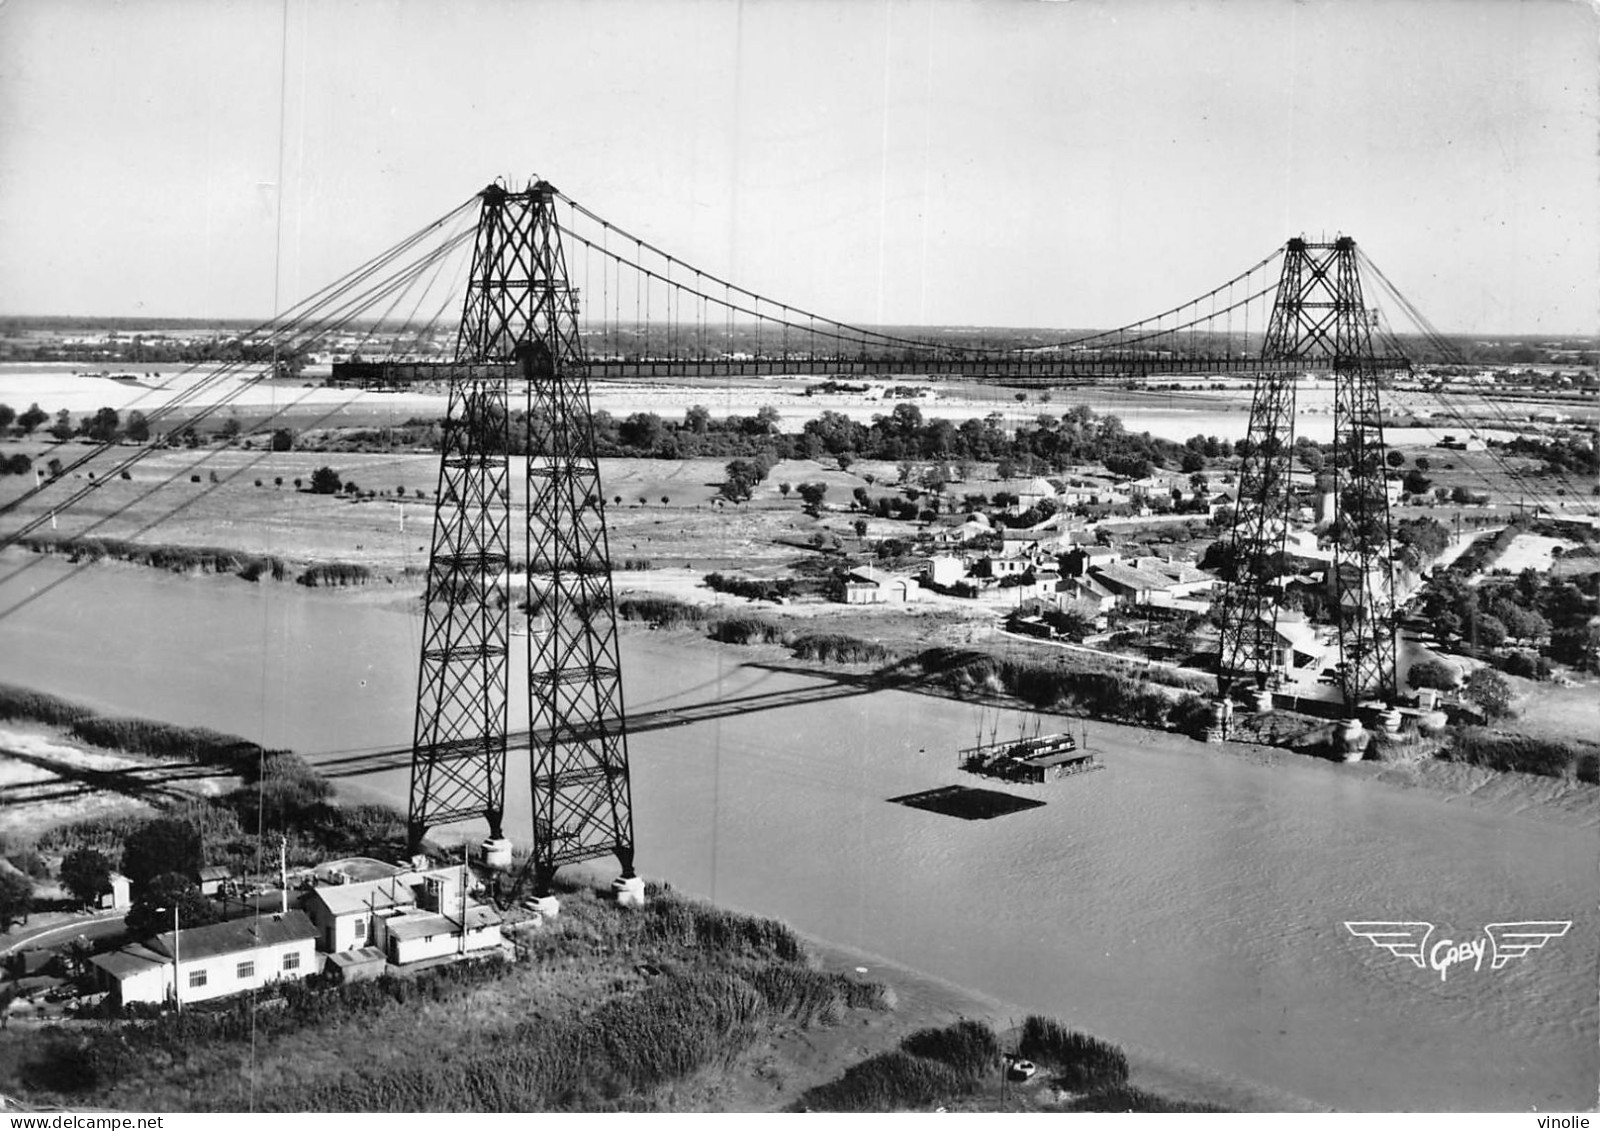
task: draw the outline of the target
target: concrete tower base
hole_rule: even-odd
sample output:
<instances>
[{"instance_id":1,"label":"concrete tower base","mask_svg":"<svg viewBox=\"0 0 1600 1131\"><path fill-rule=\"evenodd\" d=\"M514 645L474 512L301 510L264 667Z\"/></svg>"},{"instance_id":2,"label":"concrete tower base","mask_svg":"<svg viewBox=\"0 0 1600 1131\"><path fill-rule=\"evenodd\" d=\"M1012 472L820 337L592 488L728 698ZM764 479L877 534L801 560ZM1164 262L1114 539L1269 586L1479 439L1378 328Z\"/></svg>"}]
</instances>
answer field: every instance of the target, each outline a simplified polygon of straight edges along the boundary
<instances>
[{"instance_id":1,"label":"concrete tower base","mask_svg":"<svg viewBox=\"0 0 1600 1131\"><path fill-rule=\"evenodd\" d=\"M612 881L612 890L617 902L620 906L641 907L645 905L645 888L643 878L636 876L630 877L619 877Z\"/></svg>"}]
</instances>

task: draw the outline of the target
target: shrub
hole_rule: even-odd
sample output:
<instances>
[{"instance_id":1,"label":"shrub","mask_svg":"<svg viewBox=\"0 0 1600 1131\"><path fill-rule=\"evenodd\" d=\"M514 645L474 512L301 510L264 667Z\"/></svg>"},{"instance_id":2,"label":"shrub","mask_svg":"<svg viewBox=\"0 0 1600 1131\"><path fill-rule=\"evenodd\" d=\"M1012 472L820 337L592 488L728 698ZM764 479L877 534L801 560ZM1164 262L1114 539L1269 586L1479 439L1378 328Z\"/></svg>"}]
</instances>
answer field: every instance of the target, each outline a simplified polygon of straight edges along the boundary
<instances>
[{"instance_id":1,"label":"shrub","mask_svg":"<svg viewBox=\"0 0 1600 1131\"><path fill-rule=\"evenodd\" d=\"M989 1025L973 1020L962 1020L942 1029L926 1029L915 1032L902 1042L901 1048L911 1054L944 1063L965 1077L976 1080L992 1072L1000 1061L1001 1051L998 1039Z\"/></svg>"},{"instance_id":2,"label":"shrub","mask_svg":"<svg viewBox=\"0 0 1600 1131\"><path fill-rule=\"evenodd\" d=\"M269 574L274 581L282 581L286 574L285 564L275 555L249 559L238 571L238 576L248 581L257 582L263 574Z\"/></svg>"},{"instance_id":3,"label":"shrub","mask_svg":"<svg viewBox=\"0 0 1600 1131\"><path fill-rule=\"evenodd\" d=\"M1131 1086L1121 1085L1078 1098L1069 1105L1067 1110L1077 1112L1145 1112L1176 1113L1223 1112L1229 1110L1217 1106L1171 1099Z\"/></svg>"},{"instance_id":4,"label":"shrub","mask_svg":"<svg viewBox=\"0 0 1600 1131\"><path fill-rule=\"evenodd\" d=\"M1425 660L1411 665L1407 675L1407 683L1414 689L1431 688L1441 690L1450 690L1456 687L1459 681L1459 676L1454 666L1438 660Z\"/></svg>"},{"instance_id":5,"label":"shrub","mask_svg":"<svg viewBox=\"0 0 1600 1131\"><path fill-rule=\"evenodd\" d=\"M840 1079L808 1089L796 1103L800 1110L825 1111L890 1111L941 1106L950 1099L970 1093L974 1086L948 1065L896 1049L851 1066Z\"/></svg>"},{"instance_id":6,"label":"shrub","mask_svg":"<svg viewBox=\"0 0 1600 1131\"><path fill-rule=\"evenodd\" d=\"M618 615L627 620L639 620L661 627L674 627L685 624L701 624L705 619L705 612L697 606L687 604L674 598L655 596L635 596L621 599L617 604Z\"/></svg>"},{"instance_id":7,"label":"shrub","mask_svg":"<svg viewBox=\"0 0 1600 1131\"><path fill-rule=\"evenodd\" d=\"M92 714L89 709L56 696L8 684L0 684L0 719L36 721L53 725L69 725Z\"/></svg>"},{"instance_id":8,"label":"shrub","mask_svg":"<svg viewBox=\"0 0 1600 1131\"><path fill-rule=\"evenodd\" d=\"M1457 731L1450 742L1446 757L1451 761L1480 766L1500 772L1513 771L1553 777L1582 776L1584 756L1592 758L1600 751L1586 744L1536 738L1524 735L1502 734L1468 726Z\"/></svg>"},{"instance_id":9,"label":"shrub","mask_svg":"<svg viewBox=\"0 0 1600 1131\"><path fill-rule=\"evenodd\" d=\"M296 579L297 583L309 587L338 587L368 584L371 579L371 572L367 567L358 564L334 562L315 565L307 569Z\"/></svg>"},{"instance_id":10,"label":"shrub","mask_svg":"<svg viewBox=\"0 0 1600 1131\"><path fill-rule=\"evenodd\" d=\"M784 635L783 629L775 623L760 618L737 616L719 619L711 625L709 634L711 638L724 643L746 645L756 643L768 643L781 642Z\"/></svg>"},{"instance_id":11,"label":"shrub","mask_svg":"<svg viewBox=\"0 0 1600 1131\"><path fill-rule=\"evenodd\" d=\"M863 663L884 661L890 657L890 651L878 642L866 641L843 634L808 634L796 638L790 645L798 658L829 663Z\"/></svg>"},{"instance_id":12,"label":"shrub","mask_svg":"<svg viewBox=\"0 0 1600 1131\"><path fill-rule=\"evenodd\" d=\"M1075 1092L1091 1092L1126 1085L1128 1068L1125 1054L1115 1046L1084 1034L1068 1030L1052 1019L1030 1014L1024 1021L1018 1053L1056 1071L1058 1087Z\"/></svg>"},{"instance_id":13,"label":"shrub","mask_svg":"<svg viewBox=\"0 0 1600 1131\"><path fill-rule=\"evenodd\" d=\"M705 576L704 583L712 590L750 599L778 602L792 595L797 587L794 579L755 579L724 575L714 572Z\"/></svg>"}]
</instances>

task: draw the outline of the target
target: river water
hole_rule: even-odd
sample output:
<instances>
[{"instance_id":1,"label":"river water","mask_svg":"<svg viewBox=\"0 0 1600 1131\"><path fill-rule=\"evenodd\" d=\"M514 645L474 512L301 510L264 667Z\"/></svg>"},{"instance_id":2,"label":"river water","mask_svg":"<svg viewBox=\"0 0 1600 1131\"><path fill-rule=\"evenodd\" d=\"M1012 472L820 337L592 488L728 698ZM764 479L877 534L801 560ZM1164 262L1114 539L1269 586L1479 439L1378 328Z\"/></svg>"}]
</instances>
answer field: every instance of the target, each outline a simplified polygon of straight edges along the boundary
<instances>
[{"instance_id":1,"label":"river water","mask_svg":"<svg viewBox=\"0 0 1600 1131\"><path fill-rule=\"evenodd\" d=\"M1347 1109L1549 1110L1593 1105L1597 1078L1597 860L1595 831L1486 811L1296 759L1265 767L1186 741L1138 745L1126 731L1090 727L1107 770L1039 787L1004 787L1048 804L993 820L963 821L892 803L887 799L958 782L952 754L978 727L973 706L748 662L756 654L640 631L622 638L640 870L679 888L767 915L1177 1061ZM0 560L0 679L70 696L108 710L218 728L307 753L352 794L406 804L405 760L379 753L409 744L420 620L394 603L228 580L197 581L107 564L74 575L66 562L9 555ZM1571 932L1498 971L1455 967L1446 981L1349 934L1344 921L1385 919L1437 923L1433 941L1481 939L1484 923L1572 919ZM527 771L512 761L510 833L527 837Z\"/></svg>"}]
</instances>

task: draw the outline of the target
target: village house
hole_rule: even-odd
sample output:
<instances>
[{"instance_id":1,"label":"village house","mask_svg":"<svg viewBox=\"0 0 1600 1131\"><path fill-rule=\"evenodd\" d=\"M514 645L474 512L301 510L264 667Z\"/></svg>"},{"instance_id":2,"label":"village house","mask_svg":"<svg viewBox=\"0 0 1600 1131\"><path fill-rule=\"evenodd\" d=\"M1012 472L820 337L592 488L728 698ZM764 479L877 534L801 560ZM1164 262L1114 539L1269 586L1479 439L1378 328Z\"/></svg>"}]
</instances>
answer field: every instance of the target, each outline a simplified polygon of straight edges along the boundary
<instances>
[{"instance_id":1,"label":"village house","mask_svg":"<svg viewBox=\"0 0 1600 1131\"><path fill-rule=\"evenodd\" d=\"M1148 606L1195 612L1206 612L1209 608L1209 601L1199 596L1214 588L1215 578L1211 575L1182 563L1147 557L1128 562L1119 561L1093 567L1088 574L1117 596L1119 604L1127 606Z\"/></svg>"},{"instance_id":2,"label":"village house","mask_svg":"<svg viewBox=\"0 0 1600 1131\"><path fill-rule=\"evenodd\" d=\"M307 916L298 910L161 933L146 944L135 943L90 959L100 984L116 1005L200 1002L259 989L275 981L302 979L320 970L316 952L317 931Z\"/></svg>"},{"instance_id":3,"label":"village house","mask_svg":"<svg viewBox=\"0 0 1600 1131\"><path fill-rule=\"evenodd\" d=\"M947 546L958 546L963 545L975 539L989 536L994 532L986 518L980 515L974 515L957 525L940 529L934 532L931 539L936 545Z\"/></svg>"},{"instance_id":4,"label":"village house","mask_svg":"<svg viewBox=\"0 0 1600 1131\"><path fill-rule=\"evenodd\" d=\"M920 594L920 587L916 580L908 576L890 573L871 566L861 565L851 569L847 576L845 586L845 602L852 605L895 603L905 603L917 600Z\"/></svg>"},{"instance_id":5,"label":"village house","mask_svg":"<svg viewBox=\"0 0 1600 1131\"><path fill-rule=\"evenodd\" d=\"M462 887L461 868L452 867L423 872L407 872L372 881L319 886L306 895L302 905L316 929L319 949L332 954L376 947L394 964L401 965L426 957L463 952L470 953L501 946L504 940L500 930L501 916L493 908L477 903Z\"/></svg>"},{"instance_id":6,"label":"village house","mask_svg":"<svg viewBox=\"0 0 1600 1131\"><path fill-rule=\"evenodd\" d=\"M231 881L234 875L231 868L221 865L213 865L200 868L193 874L201 894L209 898L214 898L219 895L223 886Z\"/></svg>"},{"instance_id":7,"label":"village house","mask_svg":"<svg viewBox=\"0 0 1600 1131\"><path fill-rule=\"evenodd\" d=\"M949 587L954 585L966 575L967 567L964 559L951 555L937 555L929 559L927 570L928 580L931 585L939 587Z\"/></svg>"},{"instance_id":8,"label":"village house","mask_svg":"<svg viewBox=\"0 0 1600 1131\"><path fill-rule=\"evenodd\" d=\"M1064 610L1074 609L1093 619L1102 616L1117 605L1117 594L1092 576L1066 577L1057 585L1057 603Z\"/></svg>"},{"instance_id":9,"label":"village house","mask_svg":"<svg viewBox=\"0 0 1600 1131\"><path fill-rule=\"evenodd\" d=\"M1295 680L1320 670L1326 660L1329 649L1319 638L1314 628L1301 613L1280 609L1273 626L1275 641L1274 666L1288 679Z\"/></svg>"}]
</instances>

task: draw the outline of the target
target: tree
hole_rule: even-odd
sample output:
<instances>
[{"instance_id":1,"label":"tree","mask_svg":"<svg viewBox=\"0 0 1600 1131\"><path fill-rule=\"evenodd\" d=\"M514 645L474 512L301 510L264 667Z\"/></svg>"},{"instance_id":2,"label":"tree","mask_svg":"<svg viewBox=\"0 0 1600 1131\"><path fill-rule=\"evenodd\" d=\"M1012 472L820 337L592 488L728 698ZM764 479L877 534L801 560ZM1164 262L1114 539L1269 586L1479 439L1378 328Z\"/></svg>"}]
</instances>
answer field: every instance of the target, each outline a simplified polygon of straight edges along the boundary
<instances>
[{"instance_id":1,"label":"tree","mask_svg":"<svg viewBox=\"0 0 1600 1131\"><path fill-rule=\"evenodd\" d=\"M55 438L63 441L71 438L76 432L67 409L60 409L57 414L55 422L50 431Z\"/></svg>"},{"instance_id":2,"label":"tree","mask_svg":"<svg viewBox=\"0 0 1600 1131\"><path fill-rule=\"evenodd\" d=\"M129 933L142 939L173 929L175 907L177 921L181 930L216 922L220 917L217 906L202 895L198 887L183 874L176 872L166 872L152 878L135 898L125 920Z\"/></svg>"},{"instance_id":3,"label":"tree","mask_svg":"<svg viewBox=\"0 0 1600 1131\"><path fill-rule=\"evenodd\" d=\"M67 854L61 863L59 874L62 885L82 904L92 904L110 887L109 878L114 866L112 860L96 850L88 848L78 848Z\"/></svg>"},{"instance_id":4,"label":"tree","mask_svg":"<svg viewBox=\"0 0 1600 1131\"><path fill-rule=\"evenodd\" d=\"M1102 461L1105 467L1115 475L1134 480L1147 478L1152 474L1153 465L1149 459L1140 455L1121 453L1114 453L1105 457Z\"/></svg>"},{"instance_id":5,"label":"tree","mask_svg":"<svg viewBox=\"0 0 1600 1131\"><path fill-rule=\"evenodd\" d=\"M1432 462L1430 458L1424 455L1419 455L1414 459L1413 463L1416 470L1425 473L1431 470L1432 466Z\"/></svg>"},{"instance_id":6,"label":"tree","mask_svg":"<svg viewBox=\"0 0 1600 1131\"><path fill-rule=\"evenodd\" d=\"M735 459L726 466L726 479L722 488L723 495L734 502L741 502L750 498L756 485L766 478L770 466L758 460L744 459Z\"/></svg>"},{"instance_id":7,"label":"tree","mask_svg":"<svg viewBox=\"0 0 1600 1131\"><path fill-rule=\"evenodd\" d=\"M148 420L144 413L134 409L129 415L126 430L126 436L131 442L143 444L148 441L151 433Z\"/></svg>"},{"instance_id":8,"label":"tree","mask_svg":"<svg viewBox=\"0 0 1600 1131\"><path fill-rule=\"evenodd\" d=\"M1463 688L1463 695L1478 705L1490 720L1503 718L1511 713L1512 692L1510 686L1503 677L1491 669L1484 667L1477 670L1468 678Z\"/></svg>"},{"instance_id":9,"label":"tree","mask_svg":"<svg viewBox=\"0 0 1600 1131\"><path fill-rule=\"evenodd\" d=\"M343 483L339 474L332 467L323 466L314 472L311 481L311 493L320 494L337 494L343 487Z\"/></svg>"},{"instance_id":10,"label":"tree","mask_svg":"<svg viewBox=\"0 0 1600 1131\"><path fill-rule=\"evenodd\" d=\"M108 407L101 407L89 422L86 431L89 439L102 444L110 443L115 440L120 426L120 418L115 409Z\"/></svg>"},{"instance_id":11,"label":"tree","mask_svg":"<svg viewBox=\"0 0 1600 1131\"><path fill-rule=\"evenodd\" d=\"M1457 686L1457 673L1451 665L1439 660L1425 660L1413 664L1408 671L1407 682L1414 689L1431 688L1441 690L1450 690Z\"/></svg>"},{"instance_id":12,"label":"tree","mask_svg":"<svg viewBox=\"0 0 1600 1131\"><path fill-rule=\"evenodd\" d=\"M1181 470L1187 473L1199 473L1206 467L1206 460L1201 452L1187 449L1181 458L1180 464Z\"/></svg>"},{"instance_id":13,"label":"tree","mask_svg":"<svg viewBox=\"0 0 1600 1131\"><path fill-rule=\"evenodd\" d=\"M817 512L828 489L826 483L818 482L803 482L798 487L798 491L805 504L805 508L812 513Z\"/></svg>"},{"instance_id":14,"label":"tree","mask_svg":"<svg viewBox=\"0 0 1600 1131\"><path fill-rule=\"evenodd\" d=\"M0 403L0 431L9 429L17 419L17 413L10 405L6 404Z\"/></svg>"},{"instance_id":15,"label":"tree","mask_svg":"<svg viewBox=\"0 0 1600 1131\"><path fill-rule=\"evenodd\" d=\"M1466 635L1477 647L1489 649L1497 648L1504 644L1509 634L1505 623L1496 616L1480 614L1473 616L1466 627Z\"/></svg>"},{"instance_id":16,"label":"tree","mask_svg":"<svg viewBox=\"0 0 1600 1131\"><path fill-rule=\"evenodd\" d=\"M1399 451L1391 448L1387 453L1385 458L1387 463L1390 468L1397 469L1403 467L1406 461L1404 454Z\"/></svg>"},{"instance_id":17,"label":"tree","mask_svg":"<svg viewBox=\"0 0 1600 1131\"><path fill-rule=\"evenodd\" d=\"M30 435L49 418L36 402L17 418L17 422L25 435Z\"/></svg>"},{"instance_id":18,"label":"tree","mask_svg":"<svg viewBox=\"0 0 1600 1131\"><path fill-rule=\"evenodd\" d=\"M295 436L291 430L286 428L278 428L271 434L270 449L275 452L287 452L293 449Z\"/></svg>"},{"instance_id":19,"label":"tree","mask_svg":"<svg viewBox=\"0 0 1600 1131\"><path fill-rule=\"evenodd\" d=\"M33 886L30 880L20 872L6 870L0 873L0 934L6 931L16 922L26 923L32 907Z\"/></svg>"},{"instance_id":20,"label":"tree","mask_svg":"<svg viewBox=\"0 0 1600 1131\"><path fill-rule=\"evenodd\" d=\"M238 437L241 431L241 424L237 417L229 417L223 424L218 434L226 443L230 443Z\"/></svg>"},{"instance_id":21,"label":"tree","mask_svg":"<svg viewBox=\"0 0 1600 1131\"><path fill-rule=\"evenodd\" d=\"M188 873L195 871L201 864L201 840L197 829L186 821L172 818L158 817L146 822L127 837L124 844L123 871L137 888L147 884L156 876L171 872Z\"/></svg>"},{"instance_id":22,"label":"tree","mask_svg":"<svg viewBox=\"0 0 1600 1131\"><path fill-rule=\"evenodd\" d=\"M705 406L697 404L690 406L685 415L685 427L691 432L698 435L702 435L709 431L712 418L710 412Z\"/></svg>"},{"instance_id":23,"label":"tree","mask_svg":"<svg viewBox=\"0 0 1600 1131\"><path fill-rule=\"evenodd\" d=\"M1430 490L1432 485L1431 479L1424 475L1420 469L1414 467L1403 477L1402 486L1407 493L1418 496L1427 494Z\"/></svg>"},{"instance_id":24,"label":"tree","mask_svg":"<svg viewBox=\"0 0 1600 1131\"><path fill-rule=\"evenodd\" d=\"M858 538L865 538L868 528L868 523L866 519L858 519L854 522L853 527Z\"/></svg>"}]
</instances>

